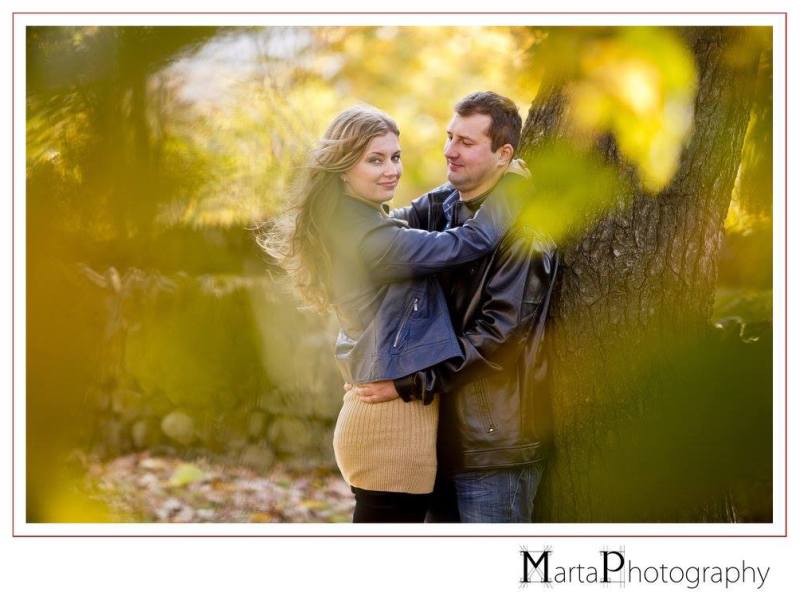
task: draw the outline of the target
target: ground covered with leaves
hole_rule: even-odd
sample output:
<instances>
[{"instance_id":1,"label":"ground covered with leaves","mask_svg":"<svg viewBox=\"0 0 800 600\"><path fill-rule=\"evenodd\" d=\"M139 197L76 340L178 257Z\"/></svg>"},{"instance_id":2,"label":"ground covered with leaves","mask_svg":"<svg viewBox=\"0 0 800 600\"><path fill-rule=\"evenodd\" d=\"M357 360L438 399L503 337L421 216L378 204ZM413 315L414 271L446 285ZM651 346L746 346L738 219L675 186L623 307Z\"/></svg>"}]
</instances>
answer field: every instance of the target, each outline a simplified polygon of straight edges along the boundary
<instances>
[{"instance_id":1,"label":"ground covered with leaves","mask_svg":"<svg viewBox=\"0 0 800 600\"><path fill-rule=\"evenodd\" d=\"M207 457L195 458L191 460L170 456L157 456L142 452L122 456L107 462L94 462L89 465L86 483L89 495L107 505L114 521L126 522L350 522L354 503L352 493L337 471L324 468L294 468L278 463L265 472Z\"/></svg>"}]
</instances>

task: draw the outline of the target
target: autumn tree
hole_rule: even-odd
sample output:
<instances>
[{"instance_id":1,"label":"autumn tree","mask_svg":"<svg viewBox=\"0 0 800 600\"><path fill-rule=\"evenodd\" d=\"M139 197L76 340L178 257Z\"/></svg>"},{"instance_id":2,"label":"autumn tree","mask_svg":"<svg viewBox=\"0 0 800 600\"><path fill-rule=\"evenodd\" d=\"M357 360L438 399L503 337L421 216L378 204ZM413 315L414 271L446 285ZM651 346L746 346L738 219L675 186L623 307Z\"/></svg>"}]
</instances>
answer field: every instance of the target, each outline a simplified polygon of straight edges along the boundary
<instances>
[{"instance_id":1,"label":"autumn tree","mask_svg":"<svg viewBox=\"0 0 800 600\"><path fill-rule=\"evenodd\" d=\"M553 361L552 429L553 451L537 505L537 520L563 522L771 520L771 342L764 338L746 346L738 334L712 328L710 320L726 215L740 168L748 122L771 105L771 45L768 32L732 27L700 27L656 32L642 29L551 31L537 56L546 72L523 129L521 151L541 181L540 217L553 212L563 216L553 226L563 257L563 269L549 327ZM690 98L682 119L680 99L668 89L671 81ZM761 168L771 169L770 149L761 147ZM678 131L671 162L668 137ZM616 73L610 82L597 82L613 67ZM552 69L554 56L571 58ZM655 77L656 91L648 91L647 77ZM585 189L575 201L574 185ZM650 125L635 122L643 113ZM629 53L633 39L639 49Z\"/></svg>"}]
</instances>

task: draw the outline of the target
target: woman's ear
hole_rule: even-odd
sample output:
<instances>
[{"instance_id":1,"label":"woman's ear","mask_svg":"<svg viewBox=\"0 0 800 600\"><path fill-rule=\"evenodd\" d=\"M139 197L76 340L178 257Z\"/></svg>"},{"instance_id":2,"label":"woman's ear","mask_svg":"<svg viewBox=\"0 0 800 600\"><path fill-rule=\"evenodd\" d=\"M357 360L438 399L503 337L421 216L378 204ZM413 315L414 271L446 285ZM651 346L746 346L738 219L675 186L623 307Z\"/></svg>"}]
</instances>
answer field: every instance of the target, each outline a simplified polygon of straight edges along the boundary
<instances>
[{"instance_id":1,"label":"woman's ear","mask_svg":"<svg viewBox=\"0 0 800 600\"><path fill-rule=\"evenodd\" d=\"M343 173L340 174L340 179L342 182L343 189L345 193L352 194L352 191L350 187L348 177Z\"/></svg>"}]
</instances>

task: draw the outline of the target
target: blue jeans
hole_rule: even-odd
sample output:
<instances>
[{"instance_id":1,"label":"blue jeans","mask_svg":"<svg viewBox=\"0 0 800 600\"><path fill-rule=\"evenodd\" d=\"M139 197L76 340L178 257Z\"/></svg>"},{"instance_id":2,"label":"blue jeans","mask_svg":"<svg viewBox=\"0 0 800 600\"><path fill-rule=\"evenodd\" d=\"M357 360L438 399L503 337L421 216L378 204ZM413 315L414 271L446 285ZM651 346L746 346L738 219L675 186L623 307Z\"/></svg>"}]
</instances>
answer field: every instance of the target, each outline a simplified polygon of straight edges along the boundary
<instances>
[{"instance_id":1,"label":"blue jeans","mask_svg":"<svg viewBox=\"0 0 800 600\"><path fill-rule=\"evenodd\" d=\"M526 523L532 521L535 496L543 474L544 462L539 462L514 468L468 471L454 474L447 477L438 475L427 522L497 523Z\"/></svg>"}]
</instances>

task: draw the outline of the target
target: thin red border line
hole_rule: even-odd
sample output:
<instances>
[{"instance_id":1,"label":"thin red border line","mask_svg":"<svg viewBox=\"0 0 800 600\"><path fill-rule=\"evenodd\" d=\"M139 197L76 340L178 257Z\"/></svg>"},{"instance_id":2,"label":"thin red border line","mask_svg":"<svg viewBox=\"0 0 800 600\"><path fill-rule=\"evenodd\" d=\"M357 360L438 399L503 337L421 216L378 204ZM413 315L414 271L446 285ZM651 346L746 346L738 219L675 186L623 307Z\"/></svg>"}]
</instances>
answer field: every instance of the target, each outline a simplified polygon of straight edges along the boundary
<instances>
[{"instance_id":1,"label":"thin red border line","mask_svg":"<svg viewBox=\"0 0 800 600\"><path fill-rule=\"evenodd\" d=\"M67 537L266 537L317 537L321 538L376 537L495 537L499 538L514 537L593 538L597 537L612 538L620 537L643 538L766 538L788 537L788 289L788 12L614 12L558 13L553 12L491 13L415 13L411 12L395 13L308 13L222 13L162 12L158 13L132 12L103 12L99 13L85 12L12 12L12 214L12 425L12 537L48 538ZM20 15L105 14L178 14L182 15L197 14L232 14L236 15L257 14L292 15L391 15L448 14L484 15L499 14L503 15L520 14L598 14L602 15L635 14L657 15L661 14L692 15L704 14L725 15L733 14L772 15L782 14L784 18L784 126L784 212L784 323L785 327L784 348L784 443L785 454L784 471L784 534L746 535L701 534L697 535L679 534L657 534L653 535L639 534L555 534L551 535L537 534L529 535L497 534L444 534L440 535L426 534L308 534L162 534L17 534L15 530L15 514L14 407L15 403L14 356L14 280L14 178L15 174L14 147L15 134L14 121L14 98L15 80L14 73L15 17Z\"/></svg>"},{"instance_id":2,"label":"thin red border line","mask_svg":"<svg viewBox=\"0 0 800 600\"><path fill-rule=\"evenodd\" d=\"M789 443L788 432L788 315L788 86L788 12L784 12L784 47L785 51L784 72L784 121L785 125L784 140L785 149L784 198L785 217L784 226L784 246L785 250L784 273L784 322L785 326L784 351L784 390L785 394L784 405L785 416L784 429L785 455L784 471L785 501L784 536L788 536L788 464L789 460L788 447Z\"/></svg>"},{"instance_id":3,"label":"thin red border line","mask_svg":"<svg viewBox=\"0 0 800 600\"><path fill-rule=\"evenodd\" d=\"M12 359L12 372L11 376L12 386L12 419L11 423L12 463L12 536L16 536L15 527L15 428L15 337L15 264L14 252L15 244L15 198L14 193L15 187L14 180L16 167L15 166L15 73L15 14L12 12L12 34L11 39L12 53L12 137L11 141L12 147L12 175L11 179L12 187L12 266L12 347L11 351Z\"/></svg>"},{"instance_id":4,"label":"thin red border line","mask_svg":"<svg viewBox=\"0 0 800 600\"><path fill-rule=\"evenodd\" d=\"M349 538L353 537L366 538L378 537L397 538L483 538L487 537L508 538L668 538L692 538L696 537L711 538L781 538L786 536L780 533L761 535L752 534L744 535L739 534L731 535L716 534L708 535L673 534L669 535L650 535L641 533L626 535L617 533L608 535L598 533L586 534L558 534L550 535L542 533L530 534L521 534L505 533L501 534L481 533L446 533L440 534L422 533L418 534L410 533L374 533L334 534L330 535L318 533L311 533L304 535L283 533L279 534L193 533L181 534L159 533L142 534L86 533L67 534L34 533L30 534L18 534L13 537L40 538L107 537L149 537L153 538L184 537L213 538L217 537L228 538L243 538L258 537L263 538L276 537L295 538L299 537L308 538ZM236 525L244 525L247 523L236 523ZM259 525L270 525L270 523L263 523ZM51 523L42 523L43 526ZM289 523L294 526L298 523Z\"/></svg>"},{"instance_id":5,"label":"thin red border line","mask_svg":"<svg viewBox=\"0 0 800 600\"><path fill-rule=\"evenodd\" d=\"M195 12L180 11L144 12L135 11L123 12L110 11L106 12L53 12L21 11L11 13L15 15L156 15L301 15L321 15L325 16L334 15L384 15L388 16L399 15L540 15L775 15L786 14L785 12L775 11L768 12L758 11L722 12L721 11L673 12L564 12L542 11L471 12L448 12L444 11L418 12L409 11L405 12L312 12L308 11L290 12L257 11L253 12L219 12L215 11Z\"/></svg>"}]
</instances>

